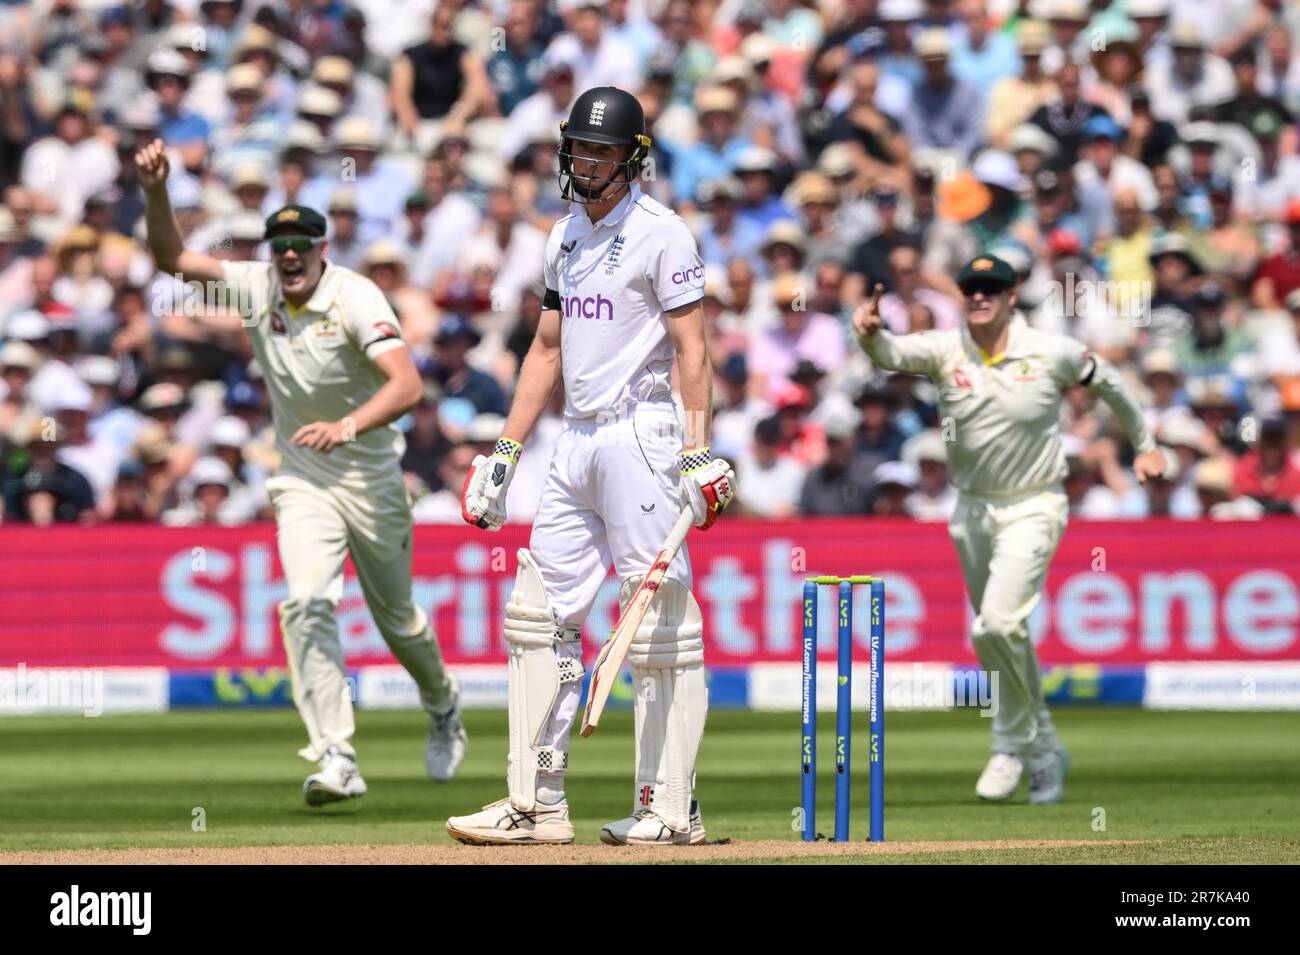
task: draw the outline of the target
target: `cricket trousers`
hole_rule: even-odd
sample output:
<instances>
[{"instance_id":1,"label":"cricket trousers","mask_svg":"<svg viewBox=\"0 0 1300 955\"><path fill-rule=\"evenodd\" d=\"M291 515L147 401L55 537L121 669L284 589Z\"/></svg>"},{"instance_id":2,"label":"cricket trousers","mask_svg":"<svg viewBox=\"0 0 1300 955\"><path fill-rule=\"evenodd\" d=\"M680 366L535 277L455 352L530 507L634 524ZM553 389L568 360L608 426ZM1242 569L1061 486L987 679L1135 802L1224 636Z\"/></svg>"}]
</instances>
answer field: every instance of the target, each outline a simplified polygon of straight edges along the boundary
<instances>
[{"instance_id":1,"label":"cricket trousers","mask_svg":"<svg viewBox=\"0 0 1300 955\"><path fill-rule=\"evenodd\" d=\"M412 600L412 517L401 474L395 471L392 478L355 487L338 484L325 487L298 476L278 474L267 481L267 490L276 515L278 549L289 593L278 609L292 680L294 701L307 729L309 744L298 754L317 761L331 745L350 755L355 728L352 700L335 612L343 594L345 557L351 556L367 606L384 641L415 682L426 710L441 710L447 706L450 686L428 616Z\"/></svg>"},{"instance_id":2,"label":"cricket trousers","mask_svg":"<svg viewBox=\"0 0 1300 955\"><path fill-rule=\"evenodd\" d=\"M997 675L996 711L992 718L992 751L1014 755L1031 762L1056 750L1056 733L1044 698L1036 652L1029 635L1028 622L1039 601L1049 565L1068 520L1068 499L1058 487L1002 498L961 494L948 530L957 550L971 604L976 614L970 637L983 670Z\"/></svg>"},{"instance_id":3,"label":"cricket trousers","mask_svg":"<svg viewBox=\"0 0 1300 955\"><path fill-rule=\"evenodd\" d=\"M681 432L676 406L670 402L644 402L619 415L596 418L566 418L534 519L529 548L539 567L550 608L559 629L580 630L612 565L620 580L645 576L681 510L679 499ZM669 753L676 753L676 732L662 725L671 717L686 725L697 744L708 702L701 665L687 675L689 689L636 695L638 778L647 777L652 783ZM565 753L580 700L580 685L565 684L538 742ZM682 546L666 574L688 591L693 581L688 549ZM581 648L570 645L564 652L581 654Z\"/></svg>"}]
</instances>

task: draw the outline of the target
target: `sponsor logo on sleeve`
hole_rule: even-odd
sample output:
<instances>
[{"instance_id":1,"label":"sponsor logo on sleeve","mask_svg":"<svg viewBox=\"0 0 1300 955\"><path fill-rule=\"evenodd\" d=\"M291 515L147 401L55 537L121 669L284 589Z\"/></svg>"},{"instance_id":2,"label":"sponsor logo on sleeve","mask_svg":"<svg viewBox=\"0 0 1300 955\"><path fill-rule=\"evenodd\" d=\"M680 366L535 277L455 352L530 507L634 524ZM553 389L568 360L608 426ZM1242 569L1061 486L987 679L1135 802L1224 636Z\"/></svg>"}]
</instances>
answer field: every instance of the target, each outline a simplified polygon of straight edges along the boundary
<instances>
[{"instance_id":1,"label":"sponsor logo on sleeve","mask_svg":"<svg viewBox=\"0 0 1300 955\"><path fill-rule=\"evenodd\" d=\"M702 282L704 277L704 270L703 265L687 266L676 271L671 275L671 280L674 285L692 285Z\"/></svg>"}]
</instances>

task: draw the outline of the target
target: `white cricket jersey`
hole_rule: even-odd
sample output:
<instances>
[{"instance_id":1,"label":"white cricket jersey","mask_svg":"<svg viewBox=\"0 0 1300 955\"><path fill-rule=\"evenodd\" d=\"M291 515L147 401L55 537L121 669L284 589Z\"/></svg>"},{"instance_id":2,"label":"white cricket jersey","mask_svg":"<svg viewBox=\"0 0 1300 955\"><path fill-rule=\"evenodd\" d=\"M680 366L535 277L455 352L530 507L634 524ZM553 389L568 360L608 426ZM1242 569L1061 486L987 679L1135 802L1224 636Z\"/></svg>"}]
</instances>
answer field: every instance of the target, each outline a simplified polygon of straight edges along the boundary
<instances>
[{"instance_id":1,"label":"white cricket jersey","mask_svg":"<svg viewBox=\"0 0 1300 955\"><path fill-rule=\"evenodd\" d=\"M671 401L671 370L675 354L666 312L703 298L704 270L694 237L680 217L633 185L627 196L598 223L592 224L581 205L554 226L547 241L544 266L545 288L558 294L561 317L561 352L567 415L582 418L621 413L640 402Z\"/></svg>"},{"instance_id":2,"label":"white cricket jersey","mask_svg":"<svg viewBox=\"0 0 1300 955\"><path fill-rule=\"evenodd\" d=\"M1049 333L1030 327L1018 311L1011 319L1006 350L1000 355L987 357L971 338L964 322L960 329L895 336L883 328L865 341L864 349L877 367L923 374L933 379L938 387L940 415L945 426L952 421L947 462L953 484L962 491L982 496L1003 497L1055 486L1066 476L1067 466L1059 438L1060 407L1064 388L1081 383L1111 406L1139 454L1156 447L1139 406L1112 365L1092 354L1083 344L1067 336Z\"/></svg>"},{"instance_id":3,"label":"white cricket jersey","mask_svg":"<svg viewBox=\"0 0 1300 955\"><path fill-rule=\"evenodd\" d=\"M226 283L240 283L237 300L245 312L254 353L262 369L272 406L277 449L283 457L278 474L292 474L322 486L343 484L361 488L377 477L391 478L397 471L406 442L394 424L374 428L339 446L327 454L291 444L292 435L304 425L318 421L335 421L345 418L371 398L387 379L372 360L387 350L403 347L397 318L379 288L366 277L327 261L314 295L297 311L285 301L276 270L270 262L222 262Z\"/></svg>"}]
</instances>

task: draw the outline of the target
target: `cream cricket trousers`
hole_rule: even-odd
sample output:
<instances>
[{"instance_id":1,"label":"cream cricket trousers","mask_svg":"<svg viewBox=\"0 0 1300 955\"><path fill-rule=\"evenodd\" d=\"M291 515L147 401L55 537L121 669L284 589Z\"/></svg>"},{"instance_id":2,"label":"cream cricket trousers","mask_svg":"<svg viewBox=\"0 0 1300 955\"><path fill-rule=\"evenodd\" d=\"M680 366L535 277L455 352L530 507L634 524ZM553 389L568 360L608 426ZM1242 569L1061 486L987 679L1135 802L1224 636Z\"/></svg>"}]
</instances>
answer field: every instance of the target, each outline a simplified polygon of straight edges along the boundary
<instances>
[{"instance_id":1,"label":"cream cricket trousers","mask_svg":"<svg viewBox=\"0 0 1300 955\"><path fill-rule=\"evenodd\" d=\"M997 708L992 720L992 752L1010 754L1031 761L1057 749L1056 733L1043 694L1036 652L1028 633L1028 620L1040 599L1048 568L1067 522L1069 501L1058 487L1003 499L962 494L948 528L957 550L975 617L971 639L982 669L997 676Z\"/></svg>"},{"instance_id":2,"label":"cream cricket trousers","mask_svg":"<svg viewBox=\"0 0 1300 955\"><path fill-rule=\"evenodd\" d=\"M268 494L276 515L278 548L289 594L278 609L292 678L294 700L308 732L309 745L298 754L317 761L331 745L353 755L351 740L355 730L351 695L335 612L343 593L345 556L351 556L368 608L384 641L415 682L426 710L439 710L447 706L450 686L428 616L412 602L412 516L400 472L387 482L368 481L364 488L320 485L293 475L278 474L267 481Z\"/></svg>"}]
</instances>

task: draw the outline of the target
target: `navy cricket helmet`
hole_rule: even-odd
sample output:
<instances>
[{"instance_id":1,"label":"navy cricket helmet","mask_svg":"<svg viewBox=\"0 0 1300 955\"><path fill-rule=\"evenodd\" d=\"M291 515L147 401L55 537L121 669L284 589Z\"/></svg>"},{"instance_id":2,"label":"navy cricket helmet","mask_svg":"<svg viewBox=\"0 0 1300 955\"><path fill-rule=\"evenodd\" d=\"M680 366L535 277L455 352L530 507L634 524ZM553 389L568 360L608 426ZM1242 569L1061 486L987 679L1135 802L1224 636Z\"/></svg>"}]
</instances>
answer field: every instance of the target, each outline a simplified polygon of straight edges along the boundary
<instances>
[{"instance_id":1,"label":"navy cricket helmet","mask_svg":"<svg viewBox=\"0 0 1300 955\"><path fill-rule=\"evenodd\" d=\"M565 200L587 203L611 197L620 190L605 193L612 182L631 182L639 175L651 145L651 138L646 134L644 109L633 94L615 87L596 87L581 94L575 101L568 120L560 123L561 141L558 148L560 170L559 183ZM592 175L577 175L573 170L572 144L575 141L628 147L622 160L593 160L595 167Z\"/></svg>"}]
</instances>

